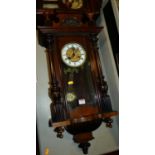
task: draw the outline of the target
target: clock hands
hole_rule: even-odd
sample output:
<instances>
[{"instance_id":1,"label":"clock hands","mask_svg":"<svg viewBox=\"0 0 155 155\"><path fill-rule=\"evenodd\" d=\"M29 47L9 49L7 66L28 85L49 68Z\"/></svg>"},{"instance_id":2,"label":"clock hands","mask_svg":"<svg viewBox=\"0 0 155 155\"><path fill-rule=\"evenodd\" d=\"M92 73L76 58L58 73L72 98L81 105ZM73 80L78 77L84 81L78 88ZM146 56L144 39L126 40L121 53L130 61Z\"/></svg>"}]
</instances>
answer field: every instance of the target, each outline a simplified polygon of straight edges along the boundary
<instances>
[{"instance_id":1,"label":"clock hands","mask_svg":"<svg viewBox=\"0 0 155 155\"><path fill-rule=\"evenodd\" d=\"M79 50L79 48L75 48L73 47L69 49L68 50L66 54L68 59L72 61L72 62L76 62L80 60L81 56L81 54Z\"/></svg>"}]
</instances>

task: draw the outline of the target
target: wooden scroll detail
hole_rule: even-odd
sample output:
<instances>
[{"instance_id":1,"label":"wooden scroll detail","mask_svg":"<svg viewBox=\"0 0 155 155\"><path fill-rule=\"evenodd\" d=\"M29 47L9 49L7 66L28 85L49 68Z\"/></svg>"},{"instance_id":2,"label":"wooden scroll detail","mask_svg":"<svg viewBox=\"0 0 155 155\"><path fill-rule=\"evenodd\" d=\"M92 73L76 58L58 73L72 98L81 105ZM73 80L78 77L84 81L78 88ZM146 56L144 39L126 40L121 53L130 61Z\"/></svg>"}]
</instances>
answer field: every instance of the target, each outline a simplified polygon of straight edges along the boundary
<instances>
[{"instance_id":1,"label":"wooden scroll detail","mask_svg":"<svg viewBox=\"0 0 155 155\"><path fill-rule=\"evenodd\" d=\"M99 88L101 96L101 108L103 112L112 112L113 111L112 108L110 97L108 94L108 87L107 83L104 79L104 77L103 75L99 84Z\"/></svg>"},{"instance_id":2,"label":"wooden scroll detail","mask_svg":"<svg viewBox=\"0 0 155 155\"><path fill-rule=\"evenodd\" d=\"M62 127L58 127L53 130L56 132L57 132L57 137L59 138L63 138L63 136L64 128Z\"/></svg>"}]
</instances>

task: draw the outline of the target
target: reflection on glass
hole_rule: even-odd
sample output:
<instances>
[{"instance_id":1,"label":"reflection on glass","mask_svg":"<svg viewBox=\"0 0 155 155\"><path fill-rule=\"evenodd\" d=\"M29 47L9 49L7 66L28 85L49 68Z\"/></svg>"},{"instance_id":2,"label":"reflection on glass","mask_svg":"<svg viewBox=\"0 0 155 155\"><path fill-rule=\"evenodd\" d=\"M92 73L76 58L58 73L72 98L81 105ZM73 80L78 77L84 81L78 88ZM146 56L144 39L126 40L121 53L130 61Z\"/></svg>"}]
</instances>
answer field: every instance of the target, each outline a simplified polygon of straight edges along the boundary
<instances>
[{"instance_id":1,"label":"reflection on glass","mask_svg":"<svg viewBox=\"0 0 155 155\"><path fill-rule=\"evenodd\" d=\"M65 94L66 102L69 108L69 109L73 109L77 107L77 106L81 106L86 104L90 104L92 105L96 103L95 94L95 92L92 79L91 72L90 63L87 59L86 62L81 66L76 68L70 67L66 65L63 62L64 79L65 89L66 87Z\"/></svg>"}]
</instances>

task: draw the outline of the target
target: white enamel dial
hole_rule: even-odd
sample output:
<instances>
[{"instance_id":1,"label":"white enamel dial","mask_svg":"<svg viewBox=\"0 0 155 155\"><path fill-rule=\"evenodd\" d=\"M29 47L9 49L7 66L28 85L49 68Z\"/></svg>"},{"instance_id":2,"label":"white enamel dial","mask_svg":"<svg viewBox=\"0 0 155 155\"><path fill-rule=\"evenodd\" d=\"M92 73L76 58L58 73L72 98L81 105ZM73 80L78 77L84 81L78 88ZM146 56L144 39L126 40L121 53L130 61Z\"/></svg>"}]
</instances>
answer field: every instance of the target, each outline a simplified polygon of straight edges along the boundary
<instances>
[{"instance_id":1,"label":"white enamel dial","mask_svg":"<svg viewBox=\"0 0 155 155\"><path fill-rule=\"evenodd\" d=\"M71 67L78 67L80 66L85 62L86 58L86 53L84 49L80 44L76 43L67 43L69 44L65 44L61 51L61 55L63 62L67 65Z\"/></svg>"}]
</instances>

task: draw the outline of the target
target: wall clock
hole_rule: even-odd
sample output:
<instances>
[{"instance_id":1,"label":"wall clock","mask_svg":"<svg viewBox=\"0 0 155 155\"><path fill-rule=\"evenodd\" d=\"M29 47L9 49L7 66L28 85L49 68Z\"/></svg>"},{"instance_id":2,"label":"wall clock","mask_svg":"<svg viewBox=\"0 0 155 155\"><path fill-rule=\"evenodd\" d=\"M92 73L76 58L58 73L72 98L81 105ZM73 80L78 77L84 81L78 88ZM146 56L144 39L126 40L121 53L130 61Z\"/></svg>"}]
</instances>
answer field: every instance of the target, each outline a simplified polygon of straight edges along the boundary
<instances>
[{"instance_id":1,"label":"wall clock","mask_svg":"<svg viewBox=\"0 0 155 155\"><path fill-rule=\"evenodd\" d=\"M107 127L112 127L112 121L111 117L117 115L117 111L113 111L110 98L108 94L108 86L104 78L101 67L97 44L97 36L103 28L96 26L96 20L100 13L101 1L97 0L82 1L69 1L67 2L77 2L86 7L79 6L75 9L65 8L63 4L68 1L56 1L50 3L55 3L59 6L57 8L47 9L43 8L43 4L45 1L38 0L37 17L38 40L40 45L46 47L47 60L49 75L50 88L49 89L49 95L52 101L50 109L52 117L49 122L50 126L54 128L58 138L62 138L64 130L73 135L73 139L75 143L78 143L84 154L88 154L88 149L90 145L89 141L94 139L92 132L96 130L104 121Z\"/></svg>"}]
</instances>

